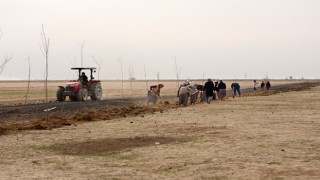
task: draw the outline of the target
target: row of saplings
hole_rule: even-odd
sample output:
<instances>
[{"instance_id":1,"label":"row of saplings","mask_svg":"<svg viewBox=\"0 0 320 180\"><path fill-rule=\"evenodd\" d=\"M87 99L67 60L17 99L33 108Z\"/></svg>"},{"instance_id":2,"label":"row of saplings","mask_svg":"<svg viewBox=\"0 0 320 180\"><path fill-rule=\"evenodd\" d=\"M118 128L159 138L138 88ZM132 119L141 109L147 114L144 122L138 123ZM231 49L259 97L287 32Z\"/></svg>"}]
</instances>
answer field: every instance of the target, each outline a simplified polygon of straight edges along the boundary
<instances>
[{"instance_id":1,"label":"row of saplings","mask_svg":"<svg viewBox=\"0 0 320 180\"><path fill-rule=\"evenodd\" d=\"M61 102L65 101L67 96L69 96L70 101L86 101L90 95L91 100L95 100L94 101L103 99L102 98L102 92L101 81L99 80L95 80L92 74L95 72L96 68L89 67L83 68L85 67L82 67L78 68L70 68L73 70L77 70L78 72L78 78L77 80L73 80L67 83L65 87L63 86L57 86L59 87L56 94L57 100L57 101ZM88 81L88 78L83 70L90 70L90 78Z\"/></svg>"}]
</instances>

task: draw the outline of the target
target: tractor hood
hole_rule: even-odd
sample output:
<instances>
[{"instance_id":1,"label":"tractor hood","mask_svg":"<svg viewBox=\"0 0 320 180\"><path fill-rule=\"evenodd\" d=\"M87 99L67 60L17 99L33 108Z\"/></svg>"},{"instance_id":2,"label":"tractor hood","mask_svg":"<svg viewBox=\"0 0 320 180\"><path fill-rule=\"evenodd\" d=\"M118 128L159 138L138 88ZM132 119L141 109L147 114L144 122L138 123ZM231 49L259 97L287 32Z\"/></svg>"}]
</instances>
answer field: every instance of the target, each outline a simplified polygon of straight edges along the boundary
<instances>
[{"instance_id":1,"label":"tractor hood","mask_svg":"<svg viewBox=\"0 0 320 180\"><path fill-rule=\"evenodd\" d=\"M79 82L70 82L66 83L67 88L68 87L72 87L77 86L81 83Z\"/></svg>"}]
</instances>

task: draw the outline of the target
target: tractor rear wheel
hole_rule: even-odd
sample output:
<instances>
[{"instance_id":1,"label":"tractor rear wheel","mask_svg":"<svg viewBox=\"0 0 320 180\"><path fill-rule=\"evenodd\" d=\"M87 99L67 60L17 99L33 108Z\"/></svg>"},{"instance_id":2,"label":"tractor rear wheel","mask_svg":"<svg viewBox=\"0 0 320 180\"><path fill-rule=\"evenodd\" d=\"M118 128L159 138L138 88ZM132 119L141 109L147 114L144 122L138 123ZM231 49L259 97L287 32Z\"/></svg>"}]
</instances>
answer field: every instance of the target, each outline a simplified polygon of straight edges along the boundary
<instances>
[{"instance_id":1,"label":"tractor rear wheel","mask_svg":"<svg viewBox=\"0 0 320 180\"><path fill-rule=\"evenodd\" d=\"M66 96L63 95L64 89L60 88L59 88L56 93L57 100L60 102L61 102L65 101L66 97Z\"/></svg>"},{"instance_id":2,"label":"tractor rear wheel","mask_svg":"<svg viewBox=\"0 0 320 180\"><path fill-rule=\"evenodd\" d=\"M102 98L102 88L100 83L94 83L96 84L92 84L90 88L90 96L91 100L101 100Z\"/></svg>"},{"instance_id":3,"label":"tractor rear wheel","mask_svg":"<svg viewBox=\"0 0 320 180\"><path fill-rule=\"evenodd\" d=\"M78 93L78 101L86 101L88 97L88 93L87 89L83 88L81 88Z\"/></svg>"}]
</instances>

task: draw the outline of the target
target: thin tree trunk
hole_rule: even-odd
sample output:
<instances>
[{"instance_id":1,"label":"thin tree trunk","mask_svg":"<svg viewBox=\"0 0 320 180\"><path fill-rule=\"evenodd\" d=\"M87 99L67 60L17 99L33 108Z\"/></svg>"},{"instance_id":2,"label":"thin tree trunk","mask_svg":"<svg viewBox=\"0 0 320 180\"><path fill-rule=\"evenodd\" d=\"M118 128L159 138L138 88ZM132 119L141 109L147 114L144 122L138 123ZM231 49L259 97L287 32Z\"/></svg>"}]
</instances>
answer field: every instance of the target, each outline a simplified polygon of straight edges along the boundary
<instances>
[{"instance_id":1,"label":"thin tree trunk","mask_svg":"<svg viewBox=\"0 0 320 180\"><path fill-rule=\"evenodd\" d=\"M147 78L147 76L146 67L144 65L144 74L146 86L147 89L149 89Z\"/></svg>"},{"instance_id":2,"label":"thin tree trunk","mask_svg":"<svg viewBox=\"0 0 320 180\"><path fill-rule=\"evenodd\" d=\"M129 68L129 73L130 83L132 95L134 95L133 90L133 82L132 82L134 79L134 69L132 63Z\"/></svg>"},{"instance_id":3,"label":"thin tree trunk","mask_svg":"<svg viewBox=\"0 0 320 180\"><path fill-rule=\"evenodd\" d=\"M177 82L177 87L179 90L179 82L180 78L181 68L179 68L177 62L176 57L174 57L175 62L174 60L175 65L174 63L174 69L176 74Z\"/></svg>"},{"instance_id":4,"label":"thin tree trunk","mask_svg":"<svg viewBox=\"0 0 320 180\"><path fill-rule=\"evenodd\" d=\"M120 64L121 71L122 77L122 82L121 80L122 84L122 98L124 98L124 81L123 72L122 63L120 58L118 58L118 60Z\"/></svg>"},{"instance_id":5,"label":"thin tree trunk","mask_svg":"<svg viewBox=\"0 0 320 180\"><path fill-rule=\"evenodd\" d=\"M29 56L27 60L28 62L28 76L27 87L27 91L25 97L25 105L27 103L29 91L30 89L30 84L31 70L30 62L30 58Z\"/></svg>"},{"instance_id":6,"label":"thin tree trunk","mask_svg":"<svg viewBox=\"0 0 320 180\"><path fill-rule=\"evenodd\" d=\"M85 41L82 41L81 45L80 43L81 51L81 67L83 67L83 50L85 43Z\"/></svg>"},{"instance_id":7,"label":"thin tree trunk","mask_svg":"<svg viewBox=\"0 0 320 180\"><path fill-rule=\"evenodd\" d=\"M45 91L46 103L48 103L48 69L49 65L48 67L49 50L49 38L47 38L44 30L44 25L42 25L42 29L41 36L42 45L41 49L45 57ZM48 110L47 113L47 122L49 118Z\"/></svg>"},{"instance_id":8,"label":"thin tree trunk","mask_svg":"<svg viewBox=\"0 0 320 180\"><path fill-rule=\"evenodd\" d=\"M4 60L0 65L0 75L4 70L6 65L12 58L12 56L7 56L9 55L5 56Z\"/></svg>"}]
</instances>

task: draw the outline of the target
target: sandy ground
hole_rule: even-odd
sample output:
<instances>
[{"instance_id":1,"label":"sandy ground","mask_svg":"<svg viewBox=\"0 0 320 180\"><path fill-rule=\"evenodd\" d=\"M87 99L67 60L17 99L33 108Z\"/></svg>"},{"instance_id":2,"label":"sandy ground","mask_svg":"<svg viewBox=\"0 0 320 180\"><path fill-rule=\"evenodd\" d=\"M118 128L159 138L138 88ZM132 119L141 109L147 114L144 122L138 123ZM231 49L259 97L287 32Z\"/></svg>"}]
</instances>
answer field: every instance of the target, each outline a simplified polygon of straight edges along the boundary
<instances>
[{"instance_id":1,"label":"sandy ground","mask_svg":"<svg viewBox=\"0 0 320 180\"><path fill-rule=\"evenodd\" d=\"M281 93L270 96L251 96L239 98L230 98L225 101L216 101L210 104L199 104L185 108L172 109L151 114L110 120L83 123L50 130L36 130L22 131L16 134L0 136L0 179L7 179L320 179L320 119L320 86L304 91Z\"/></svg>"}]
</instances>

